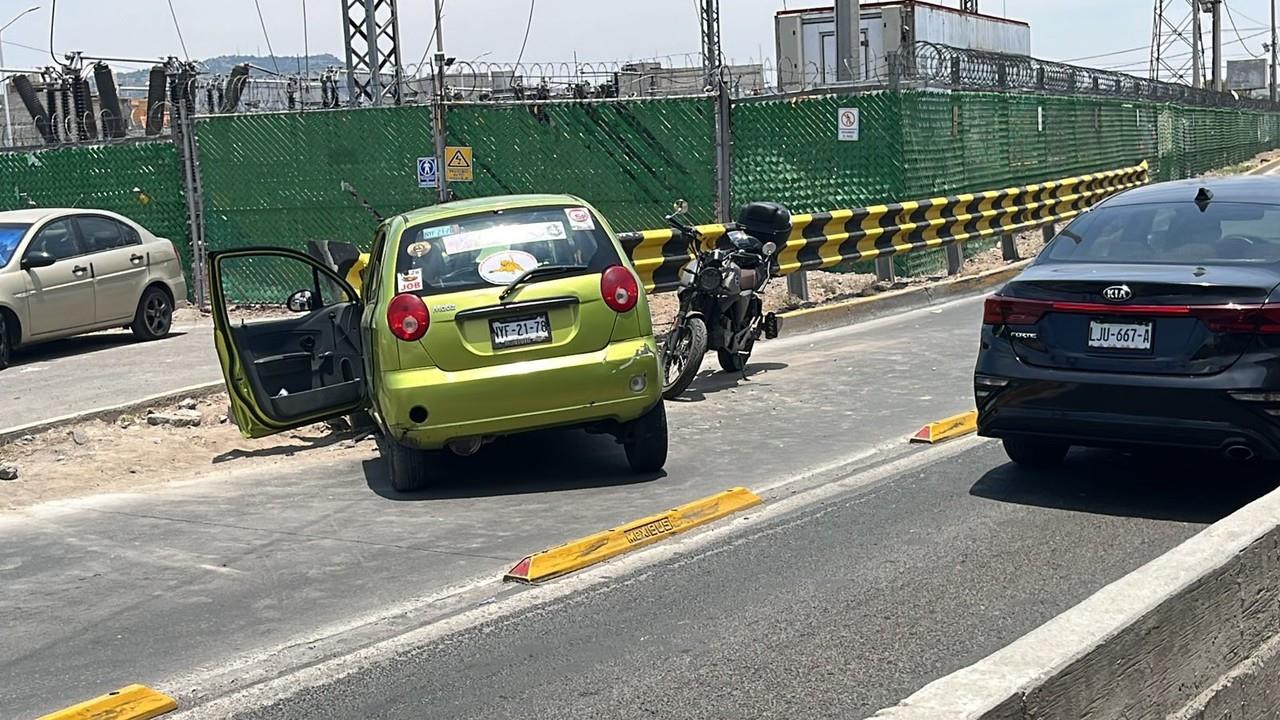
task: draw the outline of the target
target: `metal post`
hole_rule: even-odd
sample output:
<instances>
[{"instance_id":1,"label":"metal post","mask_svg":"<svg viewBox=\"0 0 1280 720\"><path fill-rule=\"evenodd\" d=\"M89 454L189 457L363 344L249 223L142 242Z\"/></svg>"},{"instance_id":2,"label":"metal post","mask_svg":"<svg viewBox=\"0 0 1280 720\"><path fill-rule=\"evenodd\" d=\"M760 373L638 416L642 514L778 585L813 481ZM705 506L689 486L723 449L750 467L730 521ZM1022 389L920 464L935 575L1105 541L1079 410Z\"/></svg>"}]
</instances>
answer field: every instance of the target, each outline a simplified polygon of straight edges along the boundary
<instances>
[{"instance_id":1,"label":"metal post","mask_svg":"<svg viewBox=\"0 0 1280 720\"><path fill-rule=\"evenodd\" d=\"M188 214L188 220L191 237L192 267L192 279L195 302L198 308L206 311L209 307L207 257L207 248L204 236L202 184L201 180L190 93L190 88L195 76L193 68L185 67L176 72L176 80L171 81L171 115L176 113L174 127L175 143L181 156L183 168L184 193Z\"/></svg>"},{"instance_id":2,"label":"metal post","mask_svg":"<svg viewBox=\"0 0 1280 720\"><path fill-rule=\"evenodd\" d=\"M1042 227L1042 240L1047 244L1056 236L1056 223L1050 222Z\"/></svg>"},{"instance_id":3,"label":"metal post","mask_svg":"<svg viewBox=\"0 0 1280 720\"><path fill-rule=\"evenodd\" d=\"M702 55L705 88L715 93L715 135L714 140L716 156L716 211L719 221L726 222L732 219L731 178L731 118L732 104L728 82L724 72L720 33L719 0L701 0L701 17Z\"/></svg>"},{"instance_id":4,"label":"metal post","mask_svg":"<svg viewBox=\"0 0 1280 720\"><path fill-rule=\"evenodd\" d=\"M1203 85L1203 51L1202 47L1201 12L1200 0L1192 0L1192 86L1200 89Z\"/></svg>"},{"instance_id":5,"label":"metal post","mask_svg":"<svg viewBox=\"0 0 1280 720\"><path fill-rule=\"evenodd\" d=\"M860 0L835 0L834 10L835 18L837 82L854 82L860 79L861 63Z\"/></svg>"},{"instance_id":6,"label":"metal post","mask_svg":"<svg viewBox=\"0 0 1280 720\"><path fill-rule=\"evenodd\" d=\"M1222 34L1221 11L1222 0L1210 0L1212 4L1213 67L1213 89L1218 92L1225 92L1225 84L1222 72Z\"/></svg>"},{"instance_id":7,"label":"metal post","mask_svg":"<svg viewBox=\"0 0 1280 720\"><path fill-rule=\"evenodd\" d=\"M789 293L803 301L809 301L809 291L806 272L802 270L787 275L787 284Z\"/></svg>"},{"instance_id":8,"label":"metal post","mask_svg":"<svg viewBox=\"0 0 1280 720\"><path fill-rule=\"evenodd\" d=\"M893 283L897 280L892 256L883 256L875 258L875 267L877 278L880 282Z\"/></svg>"},{"instance_id":9,"label":"metal post","mask_svg":"<svg viewBox=\"0 0 1280 720\"><path fill-rule=\"evenodd\" d=\"M5 126L5 147L13 147L13 143L12 120L11 116L9 95L12 84L12 74L11 72L0 86L3 90L3 106ZM0 41L0 68L5 66L3 51L3 43Z\"/></svg>"},{"instance_id":10,"label":"metal post","mask_svg":"<svg viewBox=\"0 0 1280 720\"><path fill-rule=\"evenodd\" d=\"M435 105L433 114L434 124L435 147L437 159L437 173L438 197L440 202L446 202L450 199L445 176L446 158L445 80L444 76L446 59L444 52L442 25L442 0L434 0L435 20L436 52L434 56L434 75Z\"/></svg>"},{"instance_id":11,"label":"metal post","mask_svg":"<svg viewBox=\"0 0 1280 720\"><path fill-rule=\"evenodd\" d=\"M963 249L961 243L957 242L951 242L945 247L947 266L947 275L955 275L961 272L963 262Z\"/></svg>"},{"instance_id":12,"label":"metal post","mask_svg":"<svg viewBox=\"0 0 1280 720\"><path fill-rule=\"evenodd\" d=\"M1000 243L1003 259L1006 261L1015 261L1020 259L1017 248L1015 236L1008 234L1000 235Z\"/></svg>"}]
</instances>

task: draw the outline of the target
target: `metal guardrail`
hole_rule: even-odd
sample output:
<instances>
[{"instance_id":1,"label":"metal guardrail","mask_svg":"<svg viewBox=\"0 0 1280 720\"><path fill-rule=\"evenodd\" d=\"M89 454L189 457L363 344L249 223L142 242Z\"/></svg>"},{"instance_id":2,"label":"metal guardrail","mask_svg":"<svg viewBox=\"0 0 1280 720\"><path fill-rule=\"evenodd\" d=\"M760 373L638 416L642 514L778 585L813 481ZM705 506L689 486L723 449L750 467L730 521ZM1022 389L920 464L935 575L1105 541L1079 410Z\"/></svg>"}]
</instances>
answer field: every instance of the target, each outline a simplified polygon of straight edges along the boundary
<instances>
[{"instance_id":1,"label":"metal guardrail","mask_svg":"<svg viewBox=\"0 0 1280 720\"><path fill-rule=\"evenodd\" d=\"M1147 162L1139 165L1030 185L969 194L792 216L791 234L777 256L779 274L830 268L843 262L867 260L934 249L979 238L1000 236L1071 218L1106 197L1150 182ZM619 238L649 292L661 292L677 289L679 269L692 260L686 241L670 229L622 233ZM724 224L698 225L704 244L713 243L726 232Z\"/></svg>"}]
</instances>

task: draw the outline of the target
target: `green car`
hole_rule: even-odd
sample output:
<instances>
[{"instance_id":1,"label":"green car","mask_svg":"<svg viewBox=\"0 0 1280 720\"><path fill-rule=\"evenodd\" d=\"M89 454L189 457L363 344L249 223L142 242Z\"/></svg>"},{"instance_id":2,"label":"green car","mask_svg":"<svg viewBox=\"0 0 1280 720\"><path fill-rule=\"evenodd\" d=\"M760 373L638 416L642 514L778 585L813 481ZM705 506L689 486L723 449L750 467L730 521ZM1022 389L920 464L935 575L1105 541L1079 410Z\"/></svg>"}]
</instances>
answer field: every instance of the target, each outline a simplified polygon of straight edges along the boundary
<instances>
[{"instance_id":1,"label":"green car","mask_svg":"<svg viewBox=\"0 0 1280 720\"><path fill-rule=\"evenodd\" d=\"M363 276L363 298L323 261L283 248L247 248L209 253L209 269L216 344L237 425L245 437L262 437L320 421L368 411L380 428L380 445L395 491L418 490L430 482L434 453L472 454L494 438L543 428L579 427L616 436L634 472L653 473L666 464L667 436L657 352L647 300L633 267L609 225L587 202L569 195L524 195L451 202L391 217L377 229ZM231 300L253 295L254 288L294 288L283 306L247 306Z\"/></svg>"}]
</instances>

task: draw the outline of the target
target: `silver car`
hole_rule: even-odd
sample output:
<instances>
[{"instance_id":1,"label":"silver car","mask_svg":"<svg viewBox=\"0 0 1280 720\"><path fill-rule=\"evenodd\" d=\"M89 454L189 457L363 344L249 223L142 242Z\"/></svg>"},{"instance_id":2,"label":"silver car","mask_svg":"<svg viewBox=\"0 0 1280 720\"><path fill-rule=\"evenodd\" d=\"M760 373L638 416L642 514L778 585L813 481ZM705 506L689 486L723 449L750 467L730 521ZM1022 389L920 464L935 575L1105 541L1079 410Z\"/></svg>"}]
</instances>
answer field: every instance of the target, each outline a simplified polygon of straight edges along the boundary
<instances>
[{"instance_id":1,"label":"silver car","mask_svg":"<svg viewBox=\"0 0 1280 720\"><path fill-rule=\"evenodd\" d=\"M141 340L153 340L169 334L176 301L186 300L187 288L178 254L170 240L159 238L125 217L107 211L76 209L33 209L0 212L0 370L7 366L13 348L104 329L125 327Z\"/></svg>"}]
</instances>

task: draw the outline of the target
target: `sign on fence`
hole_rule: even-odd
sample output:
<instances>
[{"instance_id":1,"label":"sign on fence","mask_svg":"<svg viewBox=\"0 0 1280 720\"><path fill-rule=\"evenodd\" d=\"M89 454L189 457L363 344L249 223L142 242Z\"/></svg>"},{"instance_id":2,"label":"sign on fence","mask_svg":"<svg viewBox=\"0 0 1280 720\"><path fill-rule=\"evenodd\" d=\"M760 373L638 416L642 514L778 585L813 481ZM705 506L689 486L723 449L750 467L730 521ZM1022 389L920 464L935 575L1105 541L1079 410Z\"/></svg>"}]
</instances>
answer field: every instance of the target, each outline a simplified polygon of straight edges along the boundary
<instances>
[{"instance_id":1,"label":"sign on fence","mask_svg":"<svg viewBox=\"0 0 1280 720\"><path fill-rule=\"evenodd\" d=\"M473 167L473 157L472 148L468 146L451 146L446 148L445 156L446 160L445 167L446 181L451 182L472 182L474 178Z\"/></svg>"},{"instance_id":2,"label":"sign on fence","mask_svg":"<svg viewBox=\"0 0 1280 720\"><path fill-rule=\"evenodd\" d=\"M838 126L838 141L858 141L860 132L860 117L859 108L840 108L838 112L837 124Z\"/></svg>"},{"instance_id":3,"label":"sign on fence","mask_svg":"<svg viewBox=\"0 0 1280 720\"><path fill-rule=\"evenodd\" d=\"M419 157L417 160L417 170L418 186L421 188L438 188L438 159L433 156L428 157Z\"/></svg>"}]
</instances>

